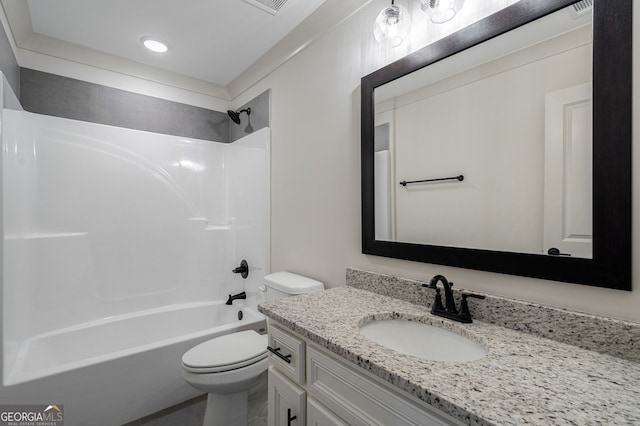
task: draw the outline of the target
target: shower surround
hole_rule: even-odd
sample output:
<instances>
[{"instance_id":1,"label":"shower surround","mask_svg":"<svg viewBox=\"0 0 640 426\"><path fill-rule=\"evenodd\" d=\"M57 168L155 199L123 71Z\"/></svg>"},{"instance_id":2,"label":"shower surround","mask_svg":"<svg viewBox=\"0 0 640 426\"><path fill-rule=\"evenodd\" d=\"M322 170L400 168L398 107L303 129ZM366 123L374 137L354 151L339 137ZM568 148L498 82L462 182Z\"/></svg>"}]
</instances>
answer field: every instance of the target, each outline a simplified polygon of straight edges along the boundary
<instances>
[{"instance_id":1,"label":"shower surround","mask_svg":"<svg viewBox=\"0 0 640 426\"><path fill-rule=\"evenodd\" d=\"M3 248L3 386L0 390L0 401L11 403L56 403L65 405L65 424L122 424L197 395L181 378L180 358L183 351L208 338L236 330L264 328L264 318L253 309L261 299L261 279L268 271L269 154L270 128L265 128L230 144L178 137L4 109L2 118L4 243ZM244 290L249 296L243 306L226 307L221 299ZM246 280L230 271L247 258L251 272Z\"/></svg>"}]
</instances>

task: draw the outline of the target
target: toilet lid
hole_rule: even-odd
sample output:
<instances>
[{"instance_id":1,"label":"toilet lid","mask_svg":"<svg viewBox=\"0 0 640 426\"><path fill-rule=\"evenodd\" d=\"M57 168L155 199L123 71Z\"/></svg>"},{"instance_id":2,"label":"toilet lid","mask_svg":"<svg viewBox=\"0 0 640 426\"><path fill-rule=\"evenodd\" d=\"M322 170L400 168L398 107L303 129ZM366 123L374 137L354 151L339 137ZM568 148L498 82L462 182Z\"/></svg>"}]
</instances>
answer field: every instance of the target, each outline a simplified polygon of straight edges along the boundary
<instances>
[{"instance_id":1,"label":"toilet lid","mask_svg":"<svg viewBox=\"0 0 640 426\"><path fill-rule=\"evenodd\" d=\"M190 370L208 370L205 372L227 371L231 369L238 368L254 363L267 356L267 352L266 348L267 344L266 336L260 335L253 330L247 330L218 337L197 345L185 353L182 358L182 364Z\"/></svg>"}]
</instances>

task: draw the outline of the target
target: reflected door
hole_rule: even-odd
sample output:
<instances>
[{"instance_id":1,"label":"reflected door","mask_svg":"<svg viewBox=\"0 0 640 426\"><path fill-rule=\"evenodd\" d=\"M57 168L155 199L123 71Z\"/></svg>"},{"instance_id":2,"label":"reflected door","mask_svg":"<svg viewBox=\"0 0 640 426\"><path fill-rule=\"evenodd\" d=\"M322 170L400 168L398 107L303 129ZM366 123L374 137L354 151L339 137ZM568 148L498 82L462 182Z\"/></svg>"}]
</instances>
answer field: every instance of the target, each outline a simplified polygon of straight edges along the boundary
<instances>
[{"instance_id":1,"label":"reflected door","mask_svg":"<svg viewBox=\"0 0 640 426\"><path fill-rule=\"evenodd\" d=\"M546 254L551 248L556 248L560 254L586 258L592 257L592 123L591 84L582 84L546 94L545 179L544 222L544 249Z\"/></svg>"}]
</instances>

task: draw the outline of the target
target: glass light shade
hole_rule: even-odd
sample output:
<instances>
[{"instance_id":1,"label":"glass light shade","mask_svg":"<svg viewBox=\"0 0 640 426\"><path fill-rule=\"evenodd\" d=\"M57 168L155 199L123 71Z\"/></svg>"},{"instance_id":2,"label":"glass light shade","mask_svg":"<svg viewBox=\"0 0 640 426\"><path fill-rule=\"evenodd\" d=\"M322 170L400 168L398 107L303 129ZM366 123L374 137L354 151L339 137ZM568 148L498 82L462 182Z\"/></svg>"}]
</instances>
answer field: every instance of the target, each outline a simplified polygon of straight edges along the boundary
<instances>
[{"instance_id":1,"label":"glass light shade","mask_svg":"<svg viewBox=\"0 0 640 426\"><path fill-rule=\"evenodd\" d=\"M446 22L452 19L457 14L464 4L464 0L421 0L421 8L429 17L432 22L437 24Z\"/></svg>"},{"instance_id":2,"label":"glass light shade","mask_svg":"<svg viewBox=\"0 0 640 426\"><path fill-rule=\"evenodd\" d=\"M400 5L396 5L392 3L392 5L382 10L378 15L374 24L374 35L377 42L387 47L395 47L401 44L407 36L409 32L411 24L411 20L407 9Z\"/></svg>"}]
</instances>

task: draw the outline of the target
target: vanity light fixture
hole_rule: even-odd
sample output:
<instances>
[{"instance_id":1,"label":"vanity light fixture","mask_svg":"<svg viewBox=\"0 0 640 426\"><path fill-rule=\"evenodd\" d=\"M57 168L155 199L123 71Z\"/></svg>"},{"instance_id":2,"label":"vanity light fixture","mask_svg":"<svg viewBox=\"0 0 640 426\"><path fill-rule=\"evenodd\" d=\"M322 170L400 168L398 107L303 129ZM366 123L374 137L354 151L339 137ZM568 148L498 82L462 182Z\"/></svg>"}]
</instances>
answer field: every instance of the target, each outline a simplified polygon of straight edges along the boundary
<instances>
[{"instance_id":1,"label":"vanity light fixture","mask_svg":"<svg viewBox=\"0 0 640 426\"><path fill-rule=\"evenodd\" d=\"M402 6L394 4L395 0L392 0L390 6L382 10L378 15L374 24L374 35L377 42L387 47L395 47L400 45L405 39L409 32L411 24L411 20L408 12L406 8Z\"/></svg>"},{"instance_id":2,"label":"vanity light fixture","mask_svg":"<svg viewBox=\"0 0 640 426\"><path fill-rule=\"evenodd\" d=\"M145 36L139 39L143 46L149 50L156 53L164 53L168 51L168 45L163 42L151 37Z\"/></svg>"},{"instance_id":3,"label":"vanity light fixture","mask_svg":"<svg viewBox=\"0 0 640 426\"><path fill-rule=\"evenodd\" d=\"M464 4L464 0L420 0L421 4L421 8L429 17L432 22L438 24L446 22L452 19L457 14Z\"/></svg>"}]
</instances>

